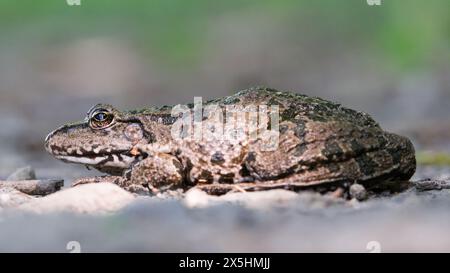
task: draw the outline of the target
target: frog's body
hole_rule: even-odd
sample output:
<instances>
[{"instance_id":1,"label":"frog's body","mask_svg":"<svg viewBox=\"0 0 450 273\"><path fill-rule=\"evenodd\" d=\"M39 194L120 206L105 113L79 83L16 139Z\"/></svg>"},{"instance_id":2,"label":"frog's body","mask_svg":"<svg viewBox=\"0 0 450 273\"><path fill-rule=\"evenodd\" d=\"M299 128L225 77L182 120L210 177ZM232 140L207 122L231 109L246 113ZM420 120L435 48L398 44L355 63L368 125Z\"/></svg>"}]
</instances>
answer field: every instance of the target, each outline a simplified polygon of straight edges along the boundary
<instances>
[{"instance_id":1,"label":"frog's body","mask_svg":"<svg viewBox=\"0 0 450 273\"><path fill-rule=\"evenodd\" d=\"M259 135L253 138L238 138L228 137L216 138L174 137L174 126L180 124L180 115L173 115L173 107L152 108L140 111L119 112L108 105L98 105L89 112L86 121L64 126L51 133L46 139L46 149L56 157L67 162L80 163L96 168L114 176L89 179L84 181L113 181L129 189L143 188L158 189L198 186L212 193L222 193L234 188L249 190L255 190L281 187L294 189L303 187L336 185L355 182L366 185L372 185L384 181L406 181L414 174L416 165L413 145L407 138L386 132L368 115L322 99L265 88L251 88L227 97L206 102L202 106L217 105L219 110L224 110L228 106L277 105L279 109L278 146L274 149L267 149L265 139ZM202 126L203 130L213 132L222 125L210 116L203 114ZM235 128L245 127L243 120L235 122Z\"/></svg>"}]
</instances>

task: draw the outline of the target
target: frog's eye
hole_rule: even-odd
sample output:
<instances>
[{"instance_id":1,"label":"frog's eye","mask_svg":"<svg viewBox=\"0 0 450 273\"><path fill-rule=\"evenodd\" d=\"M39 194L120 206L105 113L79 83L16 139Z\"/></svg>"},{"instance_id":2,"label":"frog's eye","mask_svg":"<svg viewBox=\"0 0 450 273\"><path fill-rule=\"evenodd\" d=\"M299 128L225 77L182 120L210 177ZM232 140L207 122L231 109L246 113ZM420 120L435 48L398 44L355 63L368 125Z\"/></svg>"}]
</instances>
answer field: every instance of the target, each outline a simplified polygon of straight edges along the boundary
<instances>
[{"instance_id":1,"label":"frog's eye","mask_svg":"<svg viewBox=\"0 0 450 273\"><path fill-rule=\"evenodd\" d=\"M91 115L89 122L90 127L94 129L103 129L108 127L112 125L114 121L114 115L106 110L102 109L101 109L94 111Z\"/></svg>"}]
</instances>

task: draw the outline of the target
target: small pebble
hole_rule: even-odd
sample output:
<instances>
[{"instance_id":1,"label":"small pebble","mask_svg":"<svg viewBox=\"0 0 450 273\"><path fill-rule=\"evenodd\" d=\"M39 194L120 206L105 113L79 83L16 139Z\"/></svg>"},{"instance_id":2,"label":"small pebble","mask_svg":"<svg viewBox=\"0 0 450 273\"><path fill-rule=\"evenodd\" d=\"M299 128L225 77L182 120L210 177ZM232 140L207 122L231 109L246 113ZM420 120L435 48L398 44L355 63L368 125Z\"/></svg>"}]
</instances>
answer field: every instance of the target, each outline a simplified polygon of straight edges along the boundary
<instances>
[{"instance_id":1,"label":"small pebble","mask_svg":"<svg viewBox=\"0 0 450 273\"><path fill-rule=\"evenodd\" d=\"M358 184L352 184L350 188L350 195L353 199L354 198L359 201L365 200L367 197L367 192L365 188L362 185Z\"/></svg>"}]
</instances>

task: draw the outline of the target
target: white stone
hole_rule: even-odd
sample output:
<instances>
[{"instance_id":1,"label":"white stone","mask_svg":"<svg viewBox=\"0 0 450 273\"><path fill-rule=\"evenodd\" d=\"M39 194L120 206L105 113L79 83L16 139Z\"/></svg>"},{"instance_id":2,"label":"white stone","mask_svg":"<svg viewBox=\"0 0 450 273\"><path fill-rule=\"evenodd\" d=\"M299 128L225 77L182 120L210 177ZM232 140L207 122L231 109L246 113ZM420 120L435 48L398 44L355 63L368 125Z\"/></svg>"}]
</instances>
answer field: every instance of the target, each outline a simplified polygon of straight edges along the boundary
<instances>
[{"instance_id":1,"label":"white stone","mask_svg":"<svg viewBox=\"0 0 450 273\"><path fill-rule=\"evenodd\" d=\"M297 199L299 196L296 192L281 189L252 192L236 192L230 193L220 196L212 196L198 189L194 188L186 192L183 202L187 207L194 208L205 207L225 203L239 204L248 208L257 209L266 209L275 206L281 206L289 204Z\"/></svg>"},{"instance_id":2,"label":"white stone","mask_svg":"<svg viewBox=\"0 0 450 273\"><path fill-rule=\"evenodd\" d=\"M16 207L20 205L28 202L35 199L35 197L28 195L10 187L6 188L1 188L0 191L0 208L7 208Z\"/></svg>"}]
</instances>

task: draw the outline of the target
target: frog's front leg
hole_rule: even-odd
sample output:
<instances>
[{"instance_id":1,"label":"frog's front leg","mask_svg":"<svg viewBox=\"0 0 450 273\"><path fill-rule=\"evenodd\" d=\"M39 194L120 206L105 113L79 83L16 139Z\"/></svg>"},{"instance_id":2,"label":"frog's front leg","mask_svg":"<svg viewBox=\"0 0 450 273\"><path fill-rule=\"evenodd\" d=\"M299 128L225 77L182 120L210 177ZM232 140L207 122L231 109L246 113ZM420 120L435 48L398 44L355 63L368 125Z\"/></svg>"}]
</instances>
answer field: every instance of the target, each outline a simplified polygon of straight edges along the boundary
<instances>
[{"instance_id":1,"label":"frog's front leg","mask_svg":"<svg viewBox=\"0 0 450 273\"><path fill-rule=\"evenodd\" d=\"M184 169L182 164L175 156L164 153L153 153L143 160L134 165L131 170L129 183L128 187L136 187L143 186L149 188L154 194L161 191L183 187L184 173Z\"/></svg>"}]
</instances>

